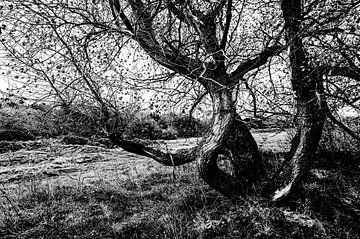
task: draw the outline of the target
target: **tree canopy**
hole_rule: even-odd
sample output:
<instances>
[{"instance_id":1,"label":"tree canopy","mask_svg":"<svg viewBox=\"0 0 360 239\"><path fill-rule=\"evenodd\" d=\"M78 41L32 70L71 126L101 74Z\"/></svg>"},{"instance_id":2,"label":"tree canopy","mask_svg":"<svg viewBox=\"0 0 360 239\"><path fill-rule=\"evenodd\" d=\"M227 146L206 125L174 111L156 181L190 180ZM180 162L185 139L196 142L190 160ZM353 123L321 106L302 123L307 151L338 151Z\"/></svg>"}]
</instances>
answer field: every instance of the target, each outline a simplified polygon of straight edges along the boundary
<instances>
[{"instance_id":1,"label":"tree canopy","mask_svg":"<svg viewBox=\"0 0 360 239\"><path fill-rule=\"evenodd\" d=\"M212 128L205 136L201 144L191 149L178 151L172 154L127 140L112 132L108 132L113 142L128 151L149 157L167 165L178 165L197 160L200 175L209 185L228 197L243 195L265 181L272 181L264 188L264 195L274 195L273 200L282 200L299 188L309 172L321 137L325 121L327 117L357 140L358 135L343 123L335 113L346 105L359 113L360 107L359 86L360 66L359 44L360 36L359 17L360 1L312 0L307 1L295 0L286 1L256 0L244 1L222 0L213 1L201 0L176 1L170 0L131 0L127 1L47 0L10 1L6 0L1 4L2 44L11 59L13 69L26 75L33 86L38 79L65 105L69 105L77 97L91 96L92 100L101 106L105 125L108 120L112 109L118 109L117 92L127 87L160 89L166 85L175 97L182 98L190 91L194 96L194 105L190 111L208 94L212 107ZM297 132L292 142L291 149L279 175L269 175L254 139L243 121L243 109L246 102L251 102L253 115L257 117L259 112L264 115L293 115ZM125 69L129 52L136 52L134 56L144 59L145 67L134 67L139 75L130 81ZM218 165L219 158L224 158L232 164L233 172L229 173L221 170ZM145 73L138 69L147 69ZM241 95L241 90L248 92Z\"/></svg>"}]
</instances>

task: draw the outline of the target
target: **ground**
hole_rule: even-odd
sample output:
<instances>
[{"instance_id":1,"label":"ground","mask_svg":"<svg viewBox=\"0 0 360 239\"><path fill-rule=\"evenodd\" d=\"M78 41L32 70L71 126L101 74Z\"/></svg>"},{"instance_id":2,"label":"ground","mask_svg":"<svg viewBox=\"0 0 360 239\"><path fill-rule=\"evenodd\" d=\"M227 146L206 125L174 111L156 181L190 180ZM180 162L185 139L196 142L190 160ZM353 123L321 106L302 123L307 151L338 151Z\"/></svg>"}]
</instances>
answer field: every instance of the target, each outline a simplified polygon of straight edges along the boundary
<instances>
[{"instance_id":1,"label":"ground","mask_svg":"<svg viewBox=\"0 0 360 239\"><path fill-rule=\"evenodd\" d=\"M0 154L0 182L8 187L12 184L17 184L23 180L36 179L44 179L47 183L53 181L65 183L70 183L75 180L88 181L101 179L106 180L114 178L119 179L123 179L143 177L155 172L169 172L173 169L159 164L153 160L145 157L129 153L119 148L110 149L102 146L82 145L70 145L62 144L60 139L45 139L32 142L29 147L17 151ZM258 132L253 135L258 142L260 148L273 151L282 151L284 147L287 147L287 136L286 132L280 132L273 131L269 132ZM159 141L159 143L165 143L169 148L169 150L194 146L200 138L188 138L175 140Z\"/></svg>"},{"instance_id":2,"label":"ground","mask_svg":"<svg viewBox=\"0 0 360 239\"><path fill-rule=\"evenodd\" d=\"M18 151L0 153L0 219L0 238L7 238L358 238L359 226L344 226L339 220L349 219L348 225L354 222L340 212L334 211L331 203L325 203L320 207L329 207L329 218L316 210L316 203L323 202L323 198L316 200L305 199L297 205L276 206L264 199L254 197L244 198L232 203L207 186L198 177L193 164L175 168L163 166L150 159L129 153L117 148L107 148L102 145L69 145L62 143L61 139L43 139L38 141L23 143L23 148ZM253 134L261 150L274 153L275 160L281 160L275 153L287 151L289 139L288 132L279 131L254 131ZM168 144L169 150L193 146L199 139L191 138L165 141L159 142ZM315 178L332 182L329 175L341 185L341 180L329 170L318 169L313 172ZM355 186L352 190L352 199L359 199L359 188ZM314 189L320 186L312 181Z\"/></svg>"}]
</instances>

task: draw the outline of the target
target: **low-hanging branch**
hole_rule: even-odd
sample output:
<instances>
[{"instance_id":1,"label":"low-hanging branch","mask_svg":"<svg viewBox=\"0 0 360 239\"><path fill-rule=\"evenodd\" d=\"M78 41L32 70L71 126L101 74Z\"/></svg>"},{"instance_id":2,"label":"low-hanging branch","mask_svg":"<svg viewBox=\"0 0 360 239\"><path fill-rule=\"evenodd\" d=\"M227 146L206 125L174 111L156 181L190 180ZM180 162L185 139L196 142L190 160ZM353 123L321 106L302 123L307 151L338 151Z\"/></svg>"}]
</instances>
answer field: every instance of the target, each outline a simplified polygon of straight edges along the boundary
<instances>
[{"instance_id":1,"label":"low-hanging branch","mask_svg":"<svg viewBox=\"0 0 360 239\"><path fill-rule=\"evenodd\" d=\"M197 152L199 146L195 146L191 148L185 149L179 149L174 152L170 152L169 150L164 151L153 147L148 146L144 144L129 140L122 139L121 137L115 134L110 134L110 140L116 145L129 152L151 158L160 163L167 166L178 166L195 161Z\"/></svg>"}]
</instances>

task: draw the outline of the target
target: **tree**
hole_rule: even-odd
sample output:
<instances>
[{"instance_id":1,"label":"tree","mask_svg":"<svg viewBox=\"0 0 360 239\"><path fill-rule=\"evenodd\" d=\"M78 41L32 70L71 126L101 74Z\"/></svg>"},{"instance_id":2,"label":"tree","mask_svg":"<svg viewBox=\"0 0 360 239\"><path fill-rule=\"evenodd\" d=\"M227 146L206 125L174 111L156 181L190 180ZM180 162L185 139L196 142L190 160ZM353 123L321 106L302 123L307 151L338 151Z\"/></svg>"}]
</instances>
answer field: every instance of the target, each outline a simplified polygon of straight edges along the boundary
<instances>
[{"instance_id":1,"label":"tree","mask_svg":"<svg viewBox=\"0 0 360 239\"><path fill-rule=\"evenodd\" d=\"M52 34L48 48L53 49L68 61L101 105L93 80L89 85L91 67L101 50L113 50L117 45L108 48L103 44L92 54L90 44L101 38L108 39L117 38L116 43L130 40L138 45L155 62L172 75L173 71L191 84L202 87L210 96L213 106L213 118L212 128L199 146L187 151L183 150L172 155L131 142L122 139L113 134L111 138L119 145L130 151L151 157L160 162L169 165L177 165L197 160L201 177L211 186L225 195L230 197L244 194L265 176L265 169L256 142L236 111L235 96L237 85L246 79L246 74L266 63L268 59L277 54L282 48L278 43L277 31L267 27L274 15L268 14L272 7L271 3L268 7L258 7L257 2L227 1L210 2L196 1L177 2L171 1L72 1L47 1L33 0L29 1L9 1L8 11L19 23L31 22L30 26L46 34ZM217 161L219 154L231 161L234 169L232 174L225 173L218 168ZM20 13L26 13L28 19L23 22ZM34 31L30 31L30 35L41 36ZM19 36L28 35L19 29ZM39 54L46 59L49 53ZM9 28L13 29L16 27L9 22ZM250 18L254 24L246 24ZM43 66L45 62L40 60L39 65ZM98 68L103 68L100 61ZM40 19L37 23L32 19Z\"/></svg>"},{"instance_id":2,"label":"tree","mask_svg":"<svg viewBox=\"0 0 360 239\"><path fill-rule=\"evenodd\" d=\"M292 144L289 159L290 169L290 175L285 186L275 194L274 199L280 200L299 187L308 174L312 165L314 156L320 141L325 120L328 115L330 119L335 120L329 109L324 87L326 77L341 76L358 81L360 74L359 61L358 48L353 44L360 40L356 25L353 14L360 9L360 1L349 1L345 3L341 1L303 1L297 0L287 1L283 0L281 5L285 26L284 25L286 42L289 47L289 57L291 72L291 81L293 89L296 95L297 109L298 130Z\"/></svg>"},{"instance_id":3,"label":"tree","mask_svg":"<svg viewBox=\"0 0 360 239\"><path fill-rule=\"evenodd\" d=\"M99 102L98 92L94 89L92 80L89 84L91 65L96 55L89 55L90 43L100 36L117 36L120 42L126 37L139 45L147 55L164 68L181 76L193 84L201 86L210 97L213 105L213 113L212 128L199 146L189 150L181 150L171 155L158 150L121 139L115 133L111 137L114 142L129 151L147 156L167 165L178 165L196 160L198 164L200 175L208 184L223 194L230 197L243 195L255 184L261 182L266 175L265 168L255 141L236 111L235 98L237 86L242 82L246 81L249 73L267 63L268 59L276 55L283 49L279 42L281 35L281 22L274 27L269 27L279 15L279 9L270 1L260 6L258 2L228 1L224 0L217 2L189 1L184 2L162 1L143 1L139 0L123 1L82 1L78 2L33 0L24 2L20 1L11 1L8 6L8 12L13 13L15 8L18 14L9 14L21 24L25 25L31 21L29 32L38 37L48 34L52 35L46 49L51 49L69 62ZM232 175L221 171L216 163L220 155L230 161L233 167ZM38 48L33 48L35 55L28 58L44 57L45 60L39 60L38 65L43 66L47 59L48 53L39 54ZM19 29L20 34L12 38L17 42L21 42L24 46L28 44L36 44L36 41L16 41L24 35L30 37ZM28 20L24 21L18 16L26 11ZM41 34L35 34L34 29L40 29ZM11 46L12 51L18 50L16 46ZM10 23L11 29L16 28ZM32 18L37 19L33 23Z\"/></svg>"},{"instance_id":4,"label":"tree","mask_svg":"<svg viewBox=\"0 0 360 239\"><path fill-rule=\"evenodd\" d=\"M346 2L321 0L305 1L295 0L278 2L267 0L243 1L224 0L214 1L131 0L73 1L32 0L28 1L9 1L8 11L13 13L15 5L19 13L29 12L41 20L42 25L32 24L39 28L48 27L47 31L56 36L51 44L63 47L53 50L69 63L102 106L100 85L110 79L98 82L96 77L112 69L120 69L114 62L122 56L113 52L120 49L140 48L139 53L151 57L150 65L155 64L160 67L151 71L154 75L159 71L163 74L158 78L153 78L156 82L167 81L176 77L174 88L178 88L181 82L187 82L184 86L197 89L198 95L195 105L207 94L211 98L213 115L211 130L205 136L202 142L194 148L170 153L135 142L126 140L116 133L109 135L113 142L128 151L149 157L166 165L180 165L196 160L201 177L212 187L229 198L246 194L256 185L269 179L255 140L239 115L236 104L239 86L243 83L251 95L255 117L258 111L258 99L272 93L271 99L277 100L275 87L260 98L258 90L252 86L252 80L263 67L276 68L288 62L291 73L291 84L296 104L297 133L292 143L291 149L281 174L275 176L275 180L270 182L265 191L271 194L280 187L273 199L278 200L284 199L299 187L308 174L320 140L325 118L332 115L327 99L341 97L355 105L359 101L356 94L347 99L349 94L341 93L333 89L349 84L349 79L359 80L358 31L353 29L358 20L355 13L358 8L358 1ZM232 163L232 173L222 171L218 166L219 157ZM286 88L281 90L288 98L292 96ZM21 22L20 13L13 17ZM20 31L19 36L28 34ZM281 113L286 113L286 109L281 109ZM278 61L270 61L276 57ZM35 36L37 31L31 31ZM48 53L40 55L47 57ZM45 61L38 64L44 65Z\"/></svg>"},{"instance_id":5,"label":"tree","mask_svg":"<svg viewBox=\"0 0 360 239\"><path fill-rule=\"evenodd\" d=\"M114 28L110 11L104 5L91 1L70 2L66 1L6 1L1 5L3 34L1 44L8 57L7 63L9 71L1 72L18 83L14 93L36 100L55 102L55 106L60 106L69 114L79 113L74 105L78 104L90 108L96 105L101 109L100 117L104 126L110 126L105 122L122 108L134 108L134 102L139 102L140 94L139 89L157 91L154 97L163 100L166 93L175 102L184 101L184 98L201 90L199 86L194 86L192 82L174 79L173 73L170 74L163 69L148 69L154 64L138 46L127 37L122 37L122 32ZM173 92L169 92L169 87L164 85L165 81L172 85L177 85ZM138 65L129 65L129 58L141 61ZM153 111L164 108L164 104L156 103ZM122 98L135 98L128 103ZM136 69L130 73L128 68ZM77 7L79 2L83 7ZM131 48L137 48L134 53ZM86 111L83 106L82 111Z\"/></svg>"},{"instance_id":6,"label":"tree","mask_svg":"<svg viewBox=\"0 0 360 239\"><path fill-rule=\"evenodd\" d=\"M82 106L87 104L92 105L97 104L100 109L100 117L104 123L110 118L110 108L114 109L116 97L111 99L111 103L103 96L122 89L111 89L111 81L104 82L108 77L108 69L112 67L112 59L119 54L120 43L114 44L112 37L101 39L94 25L101 23L100 10L96 11L93 5L87 6L83 12L77 12L65 7L64 2L40 1L4 1L2 8L2 21L4 30L2 45L8 56L7 64L19 82L19 87L23 88L16 90L24 95L24 88L31 88L30 95L34 95L34 88L36 92L36 99L54 101L59 103L66 113L80 113L71 104L81 102ZM108 51L100 50L98 44L111 45L113 49ZM85 19L92 22L80 24ZM119 82L120 77L116 74Z\"/></svg>"},{"instance_id":7,"label":"tree","mask_svg":"<svg viewBox=\"0 0 360 239\"><path fill-rule=\"evenodd\" d=\"M192 81L201 84L211 97L213 108L213 117L211 130L204 138L200 145L190 150L177 152L171 155L139 144L119 139L116 135L112 135L112 140L118 145L129 151L150 157L166 165L178 165L197 160L200 175L208 184L223 194L230 197L244 194L255 184L261 181L265 174L265 169L255 141L249 131L236 112L234 93L237 85L242 81L247 73L265 64L267 60L278 53L282 49L273 35L260 27L262 22L266 22L268 15L264 15L261 8L256 5L239 1L220 1L216 2L194 1L177 2L169 1L147 1L136 0L132 1L109 1L114 20L120 30L126 29L130 37L137 42L154 61ZM220 170L217 164L218 155L223 155L231 162L234 169L231 175ZM252 13L254 17L254 26L249 26L240 19L245 16L249 17ZM245 43L239 47L238 44L242 39ZM238 30L242 27L246 28L243 32ZM257 33L258 37L253 36Z\"/></svg>"}]
</instances>

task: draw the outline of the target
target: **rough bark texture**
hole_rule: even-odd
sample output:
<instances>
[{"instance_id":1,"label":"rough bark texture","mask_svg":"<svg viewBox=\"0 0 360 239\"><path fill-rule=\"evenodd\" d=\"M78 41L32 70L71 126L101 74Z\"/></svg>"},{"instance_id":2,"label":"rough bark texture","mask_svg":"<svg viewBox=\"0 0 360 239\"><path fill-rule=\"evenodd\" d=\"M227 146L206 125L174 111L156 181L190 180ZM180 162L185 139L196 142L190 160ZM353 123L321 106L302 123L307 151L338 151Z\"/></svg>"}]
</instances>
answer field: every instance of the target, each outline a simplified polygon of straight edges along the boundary
<instances>
[{"instance_id":1,"label":"rough bark texture","mask_svg":"<svg viewBox=\"0 0 360 239\"><path fill-rule=\"evenodd\" d=\"M219 92L210 94L213 100L214 110L214 115L212 129L208 136L205 138L197 156L197 161L201 178L212 187L224 195L230 197L244 195L252 185L260 180L265 174L264 167L255 141L248 129L241 120L237 117L230 91L224 90ZM217 163L219 155L225 155L232 165L233 169L233 174L226 173L220 169Z\"/></svg>"},{"instance_id":2,"label":"rough bark texture","mask_svg":"<svg viewBox=\"0 0 360 239\"><path fill-rule=\"evenodd\" d=\"M131 0L129 4L130 9L123 9L119 1L109 1L115 21L120 30L124 25L131 34L130 35L149 56L159 64L185 77L201 84L210 95L212 99L214 112L211 132L206 135L198 147L189 150L173 153L165 152L132 142L121 140L116 136L112 136L113 142L128 151L146 156L166 165L177 165L197 160L200 176L211 186L226 196L231 197L244 194L255 183L261 181L261 177L265 175L265 170L255 141L247 128L237 115L232 95L234 88L247 73L263 65L273 56L283 49L277 42L266 47L253 56L241 61L236 68L230 74L227 64L226 50L228 32L232 22L231 16L232 6L231 0L226 7L227 1L214 2L214 8L208 9L198 9L190 2L185 2L181 4L169 1L160 4L154 8L154 4L149 4L139 0ZM163 6L170 15L182 22L187 29L192 29L195 36L188 38L180 38L177 45L166 41L166 37L159 37L156 33L153 20ZM221 169L218 164L219 158L228 160L231 164L233 169L231 173ZM188 49L184 51L183 46L193 46L195 42L206 54L200 55L198 50L188 53ZM227 13L224 26L217 24L225 8ZM218 32L224 27L223 38L218 38ZM173 38L172 34L179 34L167 32L169 39ZM131 12L132 19L127 17L127 12ZM171 24L167 29L172 30Z\"/></svg>"},{"instance_id":3,"label":"rough bark texture","mask_svg":"<svg viewBox=\"0 0 360 239\"><path fill-rule=\"evenodd\" d=\"M316 152L322 133L325 118L321 106L318 102L313 102L305 102L298 106L298 110L300 111L301 120L300 127L296 136L295 140L293 140L292 150L290 152L290 157L288 165L284 169L284 174L283 176L287 182L284 187L276 192L273 198L275 200L282 200L292 193L300 186L302 181L306 178L311 168L313 162L313 158Z\"/></svg>"},{"instance_id":4,"label":"rough bark texture","mask_svg":"<svg viewBox=\"0 0 360 239\"><path fill-rule=\"evenodd\" d=\"M256 143L250 132L246 126L240 119L236 113L231 90L226 89L218 90L211 94L213 102L214 112L212 126L210 131L199 145L193 148L174 152L165 152L139 143L121 139L119 135L111 135L110 138L113 143L130 152L149 157L164 165L173 166L181 165L196 160L201 178L212 187L224 195L230 198L243 195L251 189L253 185L261 181L262 177L265 176L265 169ZM221 170L218 165L218 161L219 157L224 158L230 162L233 169L231 173Z\"/></svg>"},{"instance_id":5,"label":"rough bark texture","mask_svg":"<svg viewBox=\"0 0 360 239\"><path fill-rule=\"evenodd\" d=\"M285 21L285 29L286 39L290 49L290 63L292 74L292 87L296 94L299 125L298 131L292 143L289 162L284 169L283 176L285 179L285 185L275 193L273 200L277 201L285 198L293 193L301 184L306 177L312 165L313 157L315 155L321 136L326 114L326 102L323 95L322 75L310 66L308 61L307 54L303 46L301 33L302 5L300 0L295 0L285 1L282 1L282 9Z\"/></svg>"},{"instance_id":6,"label":"rough bark texture","mask_svg":"<svg viewBox=\"0 0 360 239\"><path fill-rule=\"evenodd\" d=\"M189 149L181 149L174 152L170 152L154 148L140 143L122 139L120 135L115 134L111 134L110 139L114 144L120 147L129 152L148 157L153 159L158 162L167 166L177 166L185 164L190 162L195 161L197 152L199 146L194 147Z\"/></svg>"}]
</instances>

